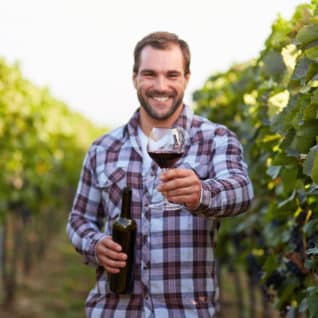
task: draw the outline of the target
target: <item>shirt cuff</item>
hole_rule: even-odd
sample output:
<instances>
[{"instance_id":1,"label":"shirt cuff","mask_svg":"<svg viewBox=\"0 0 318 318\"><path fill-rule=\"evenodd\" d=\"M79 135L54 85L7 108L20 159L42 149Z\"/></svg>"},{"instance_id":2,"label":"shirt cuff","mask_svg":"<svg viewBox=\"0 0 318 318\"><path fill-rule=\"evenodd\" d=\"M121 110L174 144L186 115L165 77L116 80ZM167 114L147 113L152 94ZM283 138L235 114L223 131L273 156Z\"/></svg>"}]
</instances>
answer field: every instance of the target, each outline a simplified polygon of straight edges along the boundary
<instances>
[{"instance_id":1,"label":"shirt cuff","mask_svg":"<svg viewBox=\"0 0 318 318\"><path fill-rule=\"evenodd\" d=\"M91 265L96 266L100 265L96 254L96 247L99 242L105 237L108 236L104 233L100 233L100 232L94 235L89 245L89 250L83 254L84 256L84 263L88 265Z\"/></svg>"},{"instance_id":2,"label":"shirt cuff","mask_svg":"<svg viewBox=\"0 0 318 318\"><path fill-rule=\"evenodd\" d=\"M97 265L101 265L99 262L96 251L96 247L99 242L106 237L108 236L106 234L102 234L95 244L94 250L95 258Z\"/></svg>"},{"instance_id":3,"label":"shirt cuff","mask_svg":"<svg viewBox=\"0 0 318 318\"><path fill-rule=\"evenodd\" d=\"M186 209L187 208L192 212L196 211L202 204L203 200L202 202L203 198L202 183L201 184L200 195L200 199L198 205L196 207L189 209L191 208L188 208L185 204Z\"/></svg>"},{"instance_id":4,"label":"shirt cuff","mask_svg":"<svg viewBox=\"0 0 318 318\"><path fill-rule=\"evenodd\" d=\"M199 205L195 208L189 210L195 215L198 216L207 216L207 212L209 211L209 208L212 196L210 188L203 182L201 182L201 187L200 200Z\"/></svg>"}]
</instances>

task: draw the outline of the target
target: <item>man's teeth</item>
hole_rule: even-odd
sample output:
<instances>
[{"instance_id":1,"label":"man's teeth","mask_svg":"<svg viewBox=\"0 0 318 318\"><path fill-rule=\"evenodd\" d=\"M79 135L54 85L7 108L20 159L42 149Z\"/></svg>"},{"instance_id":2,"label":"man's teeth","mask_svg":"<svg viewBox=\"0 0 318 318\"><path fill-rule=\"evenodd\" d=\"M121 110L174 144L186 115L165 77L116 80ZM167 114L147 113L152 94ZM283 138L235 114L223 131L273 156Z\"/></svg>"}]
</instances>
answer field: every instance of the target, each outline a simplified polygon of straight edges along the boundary
<instances>
[{"instance_id":1,"label":"man's teeth","mask_svg":"<svg viewBox=\"0 0 318 318\"><path fill-rule=\"evenodd\" d=\"M160 102L164 102L168 100L170 98L168 97L154 97L154 99Z\"/></svg>"}]
</instances>

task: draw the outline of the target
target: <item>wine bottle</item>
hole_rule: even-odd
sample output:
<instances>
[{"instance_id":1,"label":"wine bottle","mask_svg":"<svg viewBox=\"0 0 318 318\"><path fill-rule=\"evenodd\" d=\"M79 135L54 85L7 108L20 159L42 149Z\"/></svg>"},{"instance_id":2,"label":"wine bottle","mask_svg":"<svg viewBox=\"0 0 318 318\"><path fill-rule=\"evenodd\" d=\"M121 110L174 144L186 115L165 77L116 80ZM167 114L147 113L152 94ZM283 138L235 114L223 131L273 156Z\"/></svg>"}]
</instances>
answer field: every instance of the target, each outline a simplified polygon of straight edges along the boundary
<instances>
[{"instance_id":1,"label":"wine bottle","mask_svg":"<svg viewBox=\"0 0 318 318\"><path fill-rule=\"evenodd\" d=\"M123 268L121 268L119 273L109 275L110 289L113 292L117 294L124 294L131 293L133 288L134 272L135 250L135 246L137 227L136 222L131 217L131 201L132 191L128 186L123 190L122 201L121 215L114 221L112 228L112 239L122 247L122 252L127 255L126 266Z\"/></svg>"}]
</instances>

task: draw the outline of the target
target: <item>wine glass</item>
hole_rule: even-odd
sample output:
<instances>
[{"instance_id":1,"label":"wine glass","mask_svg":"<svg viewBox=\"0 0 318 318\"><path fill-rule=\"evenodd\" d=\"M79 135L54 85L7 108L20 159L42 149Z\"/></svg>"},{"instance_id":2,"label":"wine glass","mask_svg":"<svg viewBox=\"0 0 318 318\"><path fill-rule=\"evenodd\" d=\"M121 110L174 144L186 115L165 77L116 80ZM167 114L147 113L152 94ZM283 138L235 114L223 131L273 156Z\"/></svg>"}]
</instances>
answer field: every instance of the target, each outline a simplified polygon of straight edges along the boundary
<instances>
[{"instance_id":1,"label":"wine glass","mask_svg":"<svg viewBox=\"0 0 318 318\"><path fill-rule=\"evenodd\" d=\"M158 165L163 171L174 167L179 158L183 155L185 146L185 133L184 129L180 127L172 128L162 128L154 127L151 131L148 140L147 147L147 151L150 156ZM149 207L164 207L164 210L174 210L182 208L182 206L178 204L172 203L165 198L163 201L152 203Z\"/></svg>"}]
</instances>

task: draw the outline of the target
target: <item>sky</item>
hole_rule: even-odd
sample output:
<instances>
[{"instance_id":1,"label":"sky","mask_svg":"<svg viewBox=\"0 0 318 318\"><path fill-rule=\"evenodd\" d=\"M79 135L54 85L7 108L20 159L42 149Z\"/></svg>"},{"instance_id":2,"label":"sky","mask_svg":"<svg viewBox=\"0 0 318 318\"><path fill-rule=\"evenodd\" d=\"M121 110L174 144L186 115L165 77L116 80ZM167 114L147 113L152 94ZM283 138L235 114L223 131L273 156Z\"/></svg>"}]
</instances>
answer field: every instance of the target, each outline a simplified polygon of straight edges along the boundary
<instances>
[{"instance_id":1,"label":"sky","mask_svg":"<svg viewBox=\"0 0 318 318\"><path fill-rule=\"evenodd\" d=\"M311 2L307 0L163 0L157 1L141 0L0 0L0 56L10 63L18 62L24 76L40 87L49 87L53 96L64 101L72 110L80 112L99 126L116 127L125 123L139 105L132 82L133 49L136 43L147 34L154 31L167 31L175 33L188 42L191 50L191 78L185 96L185 102L191 106L193 92L201 87L210 75L219 71L226 71L233 63L246 61L258 55L271 31L271 25L280 13L286 20L290 18L298 4Z\"/></svg>"}]
</instances>

